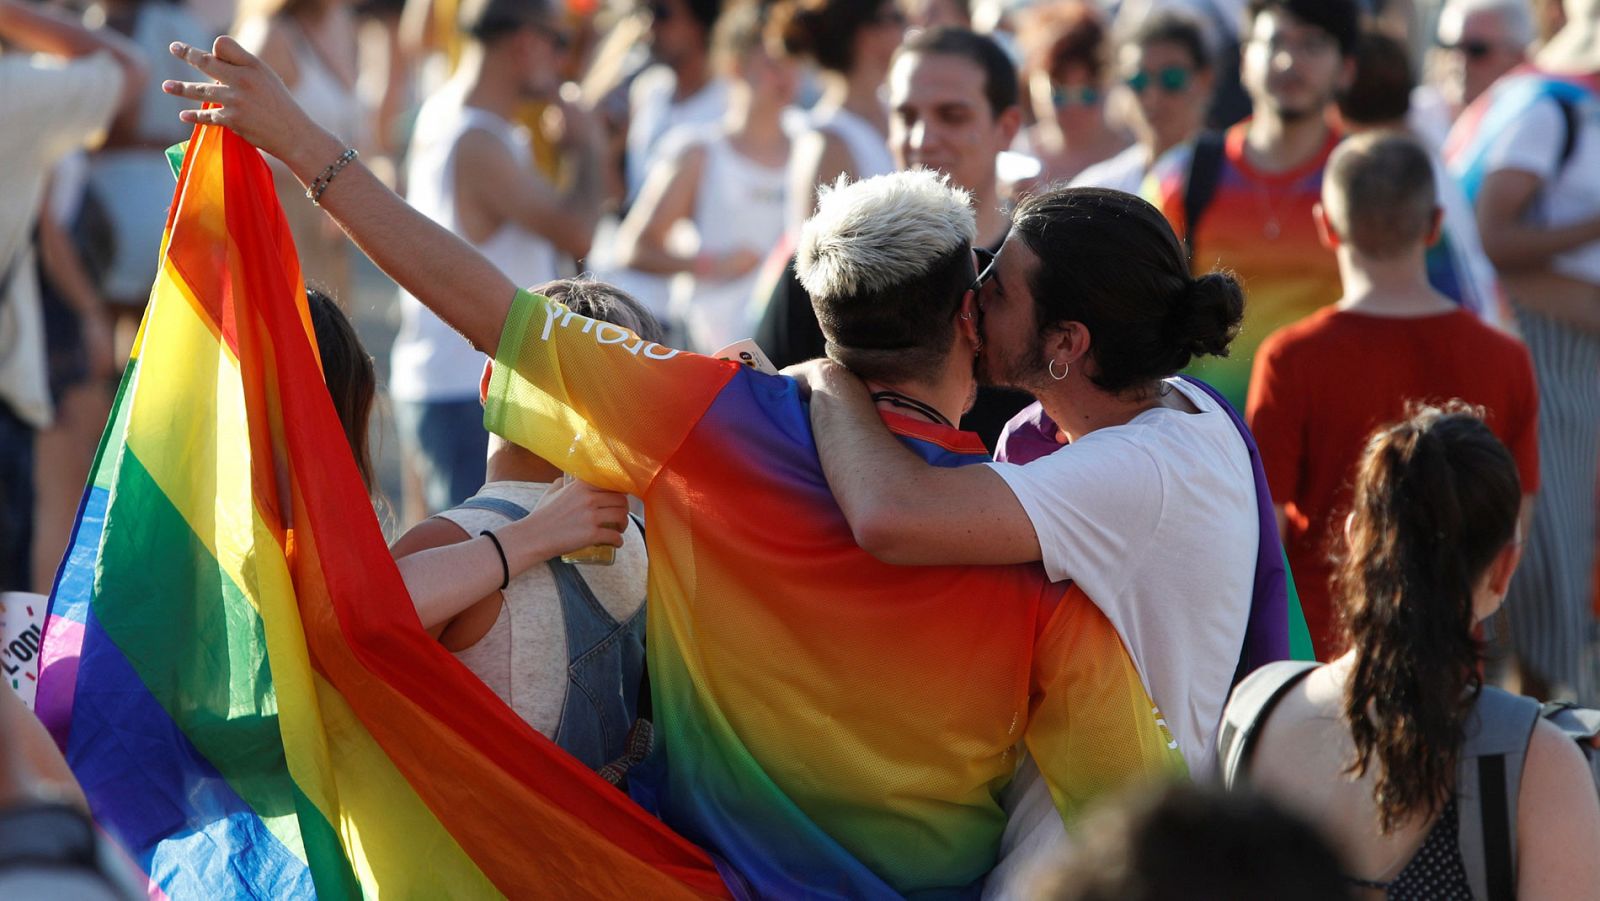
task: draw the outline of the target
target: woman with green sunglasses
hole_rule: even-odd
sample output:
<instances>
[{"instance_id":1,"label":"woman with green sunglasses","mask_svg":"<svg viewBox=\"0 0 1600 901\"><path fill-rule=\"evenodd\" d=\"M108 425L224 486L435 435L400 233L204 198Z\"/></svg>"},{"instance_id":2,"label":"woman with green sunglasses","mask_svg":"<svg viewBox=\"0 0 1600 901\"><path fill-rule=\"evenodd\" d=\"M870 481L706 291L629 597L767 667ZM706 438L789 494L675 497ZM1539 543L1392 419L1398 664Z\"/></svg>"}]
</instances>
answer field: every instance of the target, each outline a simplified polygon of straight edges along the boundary
<instances>
[{"instance_id":1,"label":"woman with green sunglasses","mask_svg":"<svg viewBox=\"0 0 1600 901\"><path fill-rule=\"evenodd\" d=\"M1168 13L1149 19L1117 53L1117 70L1123 85L1133 97L1131 123L1137 142L1125 151L1080 173L1071 183L1075 186L1106 187L1141 195L1147 177L1173 166L1184 170L1192 142L1201 129L1214 86L1209 53L1199 23L1180 14Z\"/></svg>"},{"instance_id":2,"label":"woman with green sunglasses","mask_svg":"<svg viewBox=\"0 0 1600 901\"><path fill-rule=\"evenodd\" d=\"M1129 135L1107 119L1105 102L1109 37L1106 22L1094 5L1076 0L1058 0L1030 8L1019 25L1025 57L1023 71L1024 83L1036 122L1019 137L1017 149L1039 158L1041 165L1039 184L1071 179L1085 168L1113 156L1129 145Z\"/></svg>"}]
</instances>

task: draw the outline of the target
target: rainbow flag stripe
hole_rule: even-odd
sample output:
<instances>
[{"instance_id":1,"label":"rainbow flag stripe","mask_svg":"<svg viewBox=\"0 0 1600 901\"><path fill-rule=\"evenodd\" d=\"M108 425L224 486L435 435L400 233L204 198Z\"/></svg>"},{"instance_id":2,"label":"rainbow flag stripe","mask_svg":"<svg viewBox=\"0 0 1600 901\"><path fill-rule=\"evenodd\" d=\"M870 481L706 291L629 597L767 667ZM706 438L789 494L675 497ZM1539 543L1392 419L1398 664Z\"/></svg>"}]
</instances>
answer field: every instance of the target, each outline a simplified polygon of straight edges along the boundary
<instances>
[{"instance_id":1,"label":"rainbow flag stripe","mask_svg":"<svg viewBox=\"0 0 1600 901\"><path fill-rule=\"evenodd\" d=\"M708 857L535 732L422 630L386 546L324 387L294 250L261 155L230 132L200 127L185 154L156 282L53 594L38 702L102 824L150 874L152 897L358 897L385 891L414 896L700 897L727 893Z\"/></svg>"}]
</instances>

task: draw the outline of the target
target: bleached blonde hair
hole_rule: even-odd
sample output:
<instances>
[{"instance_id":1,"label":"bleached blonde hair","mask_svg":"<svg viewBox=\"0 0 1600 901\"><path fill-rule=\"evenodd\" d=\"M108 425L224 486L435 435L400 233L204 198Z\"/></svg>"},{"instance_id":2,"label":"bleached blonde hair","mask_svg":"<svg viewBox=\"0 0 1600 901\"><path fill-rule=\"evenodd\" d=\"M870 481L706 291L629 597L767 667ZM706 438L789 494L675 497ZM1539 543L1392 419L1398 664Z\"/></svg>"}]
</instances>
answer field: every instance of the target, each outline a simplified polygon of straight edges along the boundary
<instances>
[{"instance_id":1,"label":"bleached blonde hair","mask_svg":"<svg viewBox=\"0 0 1600 901\"><path fill-rule=\"evenodd\" d=\"M842 175L834 185L822 187L816 213L803 224L797 249L796 272L803 287L814 298L836 299L881 293L926 275L936 263L963 246L971 247L977 236L971 193L952 185L948 177L920 168L865 179L852 183Z\"/></svg>"}]
</instances>

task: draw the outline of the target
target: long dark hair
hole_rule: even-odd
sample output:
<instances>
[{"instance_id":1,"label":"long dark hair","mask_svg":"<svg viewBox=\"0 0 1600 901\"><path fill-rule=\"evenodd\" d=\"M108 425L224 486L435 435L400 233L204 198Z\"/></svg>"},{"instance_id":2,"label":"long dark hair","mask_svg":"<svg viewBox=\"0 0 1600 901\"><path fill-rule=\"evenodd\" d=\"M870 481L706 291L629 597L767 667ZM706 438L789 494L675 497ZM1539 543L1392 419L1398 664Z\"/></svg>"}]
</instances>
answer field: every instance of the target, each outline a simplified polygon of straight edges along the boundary
<instances>
[{"instance_id":1,"label":"long dark hair","mask_svg":"<svg viewBox=\"0 0 1600 901\"><path fill-rule=\"evenodd\" d=\"M375 476L368 438L368 427L376 391L374 362L361 343L348 317L328 295L315 288L307 288L307 300L323 371L324 380L362 479L369 493L374 492Z\"/></svg>"},{"instance_id":2,"label":"long dark hair","mask_svg":"<svg viewBox=\"0 0 1600 901\"><path fill-rule=\"evenodd\" d=\"M1096 188L1055 188L1023 200L1013 215L1012 231L1041 261L1028 281L1041 336L1069 321L1081 322L1090 332L1091 382L1113 394L1173 375L1201 355L1225 356L1242 320L1244 296L1235 277L1218 271L1193 279L1183 248L1166 219L1148 202L1125 192Z\"/></svg>"},{"instance_id":3,"label":"long dark hair","mask_svg":"<svg viewBox=\"0 0 1600 901\"><path fill-rule=\"evenodd\" d=\"M854 64L854 40L859 32L876 24L885 9L892 6L893 0L786 0L773 5L770 30L790 56L813 58L821 69L847 74Z\"/></svg>"},{"instance_id":4,"label":"long dark hair","mask_svg":"<svg viewBox=\"0 0 1600 901\"><path fill-rule=\"evenodd\" d=\"M1378 766L1375 798L1385 834L1413 814L1437 815L1453 789L1464 720L1481 685L1481 644L1473 637L1475 586L1515 534L1522 492L1514 459L1471 407L1457 401L1442 407L1418 406L1409 419L1375 431L1359 466L1346 548L1335 577L1345 636L1355 653L1355 665L1343 705L1357 753L1347 772L1363 777L1375 761Z\"/></svg>"}]
</instances>

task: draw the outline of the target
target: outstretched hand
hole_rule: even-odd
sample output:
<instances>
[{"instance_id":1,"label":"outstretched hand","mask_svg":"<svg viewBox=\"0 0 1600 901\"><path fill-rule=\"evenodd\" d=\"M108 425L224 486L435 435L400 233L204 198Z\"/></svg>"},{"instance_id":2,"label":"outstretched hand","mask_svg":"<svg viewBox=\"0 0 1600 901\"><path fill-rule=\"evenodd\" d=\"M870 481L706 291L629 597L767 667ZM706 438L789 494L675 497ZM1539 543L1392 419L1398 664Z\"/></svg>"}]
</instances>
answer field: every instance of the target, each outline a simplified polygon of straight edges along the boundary
<instances>
[{"instance_id":1,"label":"outstretched hand","mask_svg":"<svg viewBox=\"0 0 1600 901\"><path fill-rule=\"evenodd\" d=\"M169 48L172 54L210 78L211 82L164 81L161 89L168 94L204 102L207 108L179 112L181 121L227 127L253 145L285 162L300 175L299 158L328 161L327 145L338 141L314 123L296 103L276 72L226 34L216 39L210 52L176 41ZM305 165L322 165L314 161Z\"/></svg>"}]
</instances>

